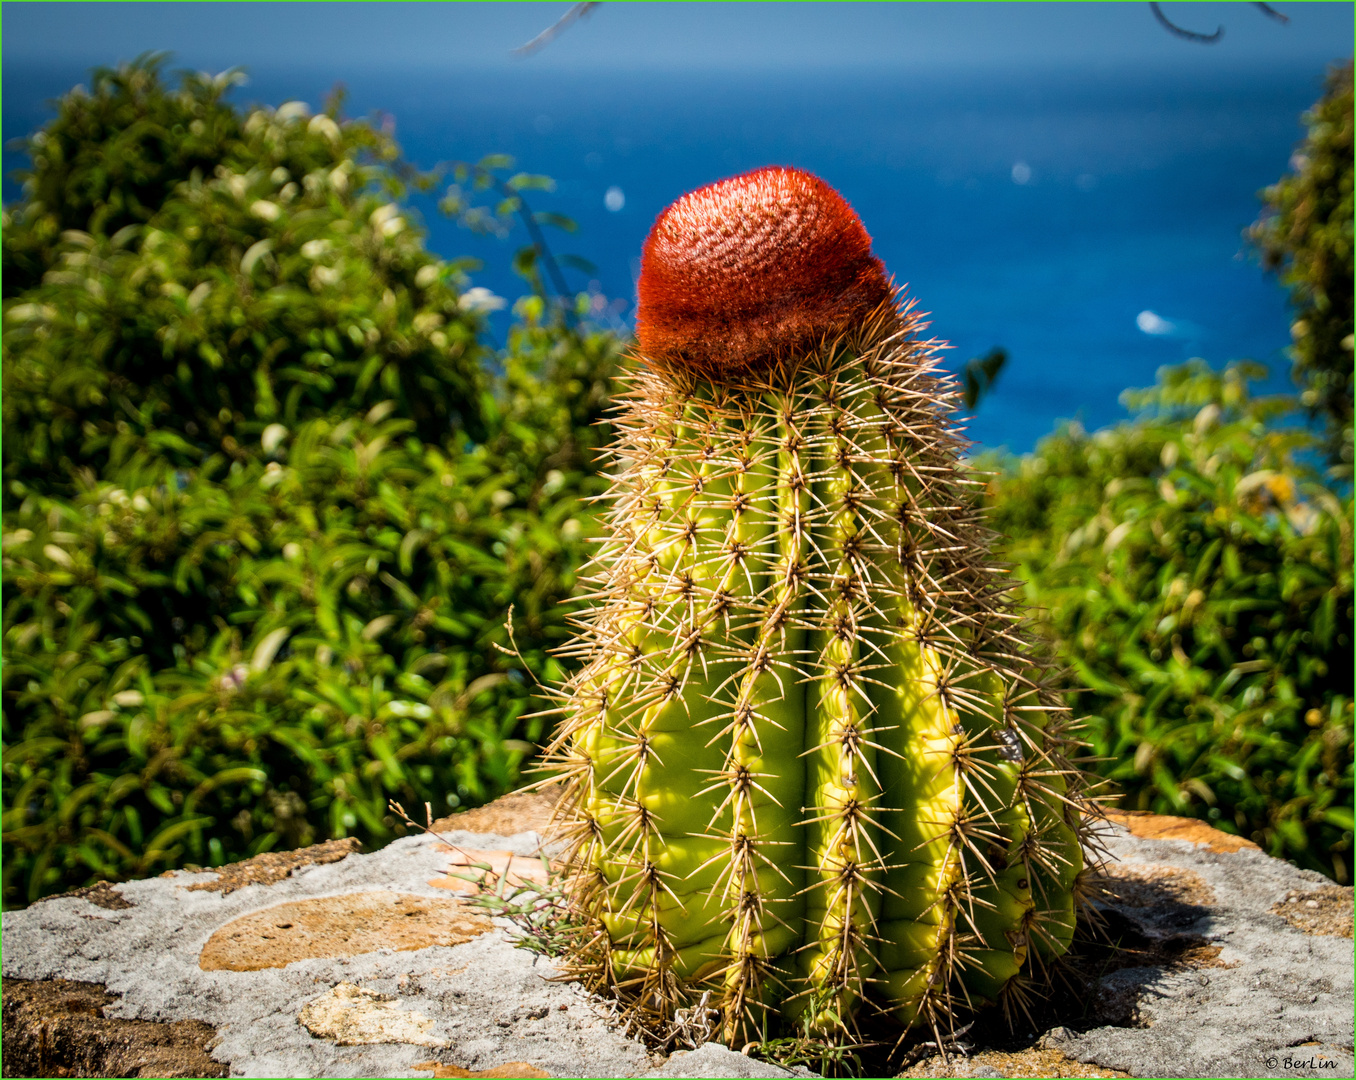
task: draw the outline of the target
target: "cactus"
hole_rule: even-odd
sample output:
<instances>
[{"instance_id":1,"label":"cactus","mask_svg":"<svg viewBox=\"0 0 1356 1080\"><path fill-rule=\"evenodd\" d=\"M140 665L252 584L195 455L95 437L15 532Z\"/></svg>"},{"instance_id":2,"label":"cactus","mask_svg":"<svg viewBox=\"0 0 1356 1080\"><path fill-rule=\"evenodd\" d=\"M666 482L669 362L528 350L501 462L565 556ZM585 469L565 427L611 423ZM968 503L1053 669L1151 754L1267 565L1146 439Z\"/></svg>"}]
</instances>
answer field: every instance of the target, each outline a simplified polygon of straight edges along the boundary
<instances>
[{"instance_id":1,"label":"cactus","mask_svg":"<svg viewBox=\"0 0 1356 1080\"><path fill-rule=\"evenodd\" d=\"M805 171L769 167L685 195L660 216L644 246L637 317L638 357L620 406L607 536L593 566L592 605L568 651L581 665L560 693L565 719L547 757L569 782L561 810L570 839L569 893L591 930L572 958L573 969L620 996L638 1018L661 1026L700 1001L717 1010L727 1043L755 1037L777 1012L833 1039L850 1035L863 1002L934 1029L979 1004L1021 1005L1028 985L1069 947L1085 873L1084 843L1092 808L1070 754L1072 728L1027 640L1004 569L993 562L951 415L957 396L917 313L887 277L857 216L835 190Z\"/></svg>"}]
</instances>

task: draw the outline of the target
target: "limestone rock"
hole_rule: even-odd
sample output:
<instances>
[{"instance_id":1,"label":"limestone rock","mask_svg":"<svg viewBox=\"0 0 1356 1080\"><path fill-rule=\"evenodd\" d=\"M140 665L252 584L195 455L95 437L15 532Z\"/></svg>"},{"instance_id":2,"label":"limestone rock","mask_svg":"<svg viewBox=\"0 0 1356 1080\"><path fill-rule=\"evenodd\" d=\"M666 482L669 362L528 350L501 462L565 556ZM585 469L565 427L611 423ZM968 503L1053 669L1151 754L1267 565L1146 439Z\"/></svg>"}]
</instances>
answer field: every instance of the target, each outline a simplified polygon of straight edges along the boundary
<instances>
[{"instance_id":1,"label":"limestone rock","mask_svg":"<svg viewBox=\"0 0 1356 1080\"><path fill-rule=\"evenodd\" d=\"M298 1022L317 1038L331 1039L343 1046L385 1043L397 1043L445 1048L449 1041L428 1034L434 1022L420 1013L399 1010L394 997L362 988L348 982L341 982L331 990L305 1005L298 1014Z\"/></svg>"},{"instance_id":2,"label":"limestone rock","mask_svg":"<svg viewBox=\"0 0 1356 1080\"><path fill-rule=\"evenodd\" d=\"M1143 815L1112 831L1106 839L1112 855L1104 907L1113 934L1132 939L1131 962L1102 977L1091 1000L1096 1024L1059 1043L1069 1057L1139 1076L1249 1077L1350 1075L1353 1070L1353 975L1349 916L1317 922L1307 931L1274 911L1292 893L1325 895L1331 912L1351 903L1352 889L1341 889L1313 871L1302 871L1202 824Z\"/></svg>"},{"instance_id":3,"label":"limestone rock","mask_svg":"<svg viewBox=\"0 0 1356 1080\"><path fill-rule=\"evenodd\" d=\"M744 1077L755 1078L810 1076L817 1075L802 1067L792 1070L786 1069L736 1053L719 1043L707 1043L694 1050L674 1052L664 1065L648 1075L658 1078Z\"/></svg>"},{"instance_id":4,"label":"limestone rock","mask_svg":"<svg viewBox=\"0 0 1356 1080\"><path fill-rule=\"evenodd\" d=\"M370 855L324 845L257 863L92 888L3 915L5 1075L496 1077L537 1076L789 1076L788 1071L714 1044L664 1058L618 1028L612 1008L558 977L549 958L515 946L514 925L468 905L477 878L530 888L540 882L541 834L552 807L550 794L511 798L437 823L443 835L408 837ZM921 1046L905 1064L909 1076L1352 1076L1352 892L1196 822L1127 814L1105 836L1112 857L1099 903L1112 945L1099 945L1073 969L1077 988L1034 1008L1036 1023L984 1020L941 1054Z\"/></svg>"}]
</instances>

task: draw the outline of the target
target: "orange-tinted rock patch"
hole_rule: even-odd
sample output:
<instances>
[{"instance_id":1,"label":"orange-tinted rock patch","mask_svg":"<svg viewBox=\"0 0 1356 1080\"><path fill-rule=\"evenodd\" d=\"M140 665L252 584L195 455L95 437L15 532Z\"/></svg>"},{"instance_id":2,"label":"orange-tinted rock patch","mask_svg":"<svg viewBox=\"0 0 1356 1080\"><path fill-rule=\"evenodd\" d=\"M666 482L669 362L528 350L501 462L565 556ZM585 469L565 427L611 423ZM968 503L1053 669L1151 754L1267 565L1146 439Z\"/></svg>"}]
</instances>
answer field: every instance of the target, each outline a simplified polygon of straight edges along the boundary
<instances>
[{"instance_id":1,"label":"orange-tinted rock patch","mask_svg":"<svg viewBox=\"0 0 1356 1080\"><path fill-rule=\"evenodd\" d=\"M552 1074L525 1062L511 1062L485 1070L470 1070L454 1065L431 1061L410 1066L414 1071L430 1071L434 1080L445 1078L545 1078Z\"/></svg>"},{"instance_id":2,"label":"orange-tinted rock patch","mask_svg":"<svg viewBox=\"0 0 1356 1080\"><path fill-rule=\"evenodd\" d=\"M428 884L455 892L472 893L498 889L506 877L508 888L539 888L548 885L549 874L541 859L498 850L463 849L445 845L439 849L448 853L449 868L446 874L430 880Z\"/></svg>"},{"instance_id":3,"label":"orange-tinted rock patch","mask_svg":"<svg viewBox=\"0 0 1356 1080\"><path fill-rule=\"evenodd\" d=\"M1169 840L1185 840L1198 845L1203 845L1216 852L1230 853L1245 849L1260 851L1259 846L1247 839L1220 831L1199 820L1137 811L1108 810L1107 815L1109 820L1128 829L1133 835L1146 839Z\"/></svg>"},{"instance_id":4,"label":"orange-tinted rock patch","mask_svg":"<svg viewBox=\"0 0 1356 1080\"><path fill-rule=\"evenodd\" d=\"M561 784L553 784L534 791L510 793L486 805L439 819L432 824L430 832L443 832L459 830L508 836L527 831L544 831L550 823L552 813L564 789Z\"/></svg>"},{"instance_id":5,"label":"orange-tinted rock patch","mask_svg":"<svg viewBox=\"0 0 1356 1080\"><path fill-rule=\"evenodd\" d=\"M268 852L243 861L211 869L216 879L185 886L191 891L216 891L224 895L249 885L271 885L287 878L297 869L303 866L336 862L361 849L362 843L354 837L333 840L288 852Z\"/></svg>"},{"instance_id":6,"label":"orange-tinted rock patch","mask_svg":"<svg viewBox=\"0 0 1356 1080\"><path fill-rule=\"evenodd\" d=\"M204 970L250 971L282 966L305 959L342 957L374 952L384 948L402 951L464 943L494 928L491 920L458 902L386 891L374 891L285 903L249 913L219 928L202 948L198 965Z\"/></svg>"}]
</instances>

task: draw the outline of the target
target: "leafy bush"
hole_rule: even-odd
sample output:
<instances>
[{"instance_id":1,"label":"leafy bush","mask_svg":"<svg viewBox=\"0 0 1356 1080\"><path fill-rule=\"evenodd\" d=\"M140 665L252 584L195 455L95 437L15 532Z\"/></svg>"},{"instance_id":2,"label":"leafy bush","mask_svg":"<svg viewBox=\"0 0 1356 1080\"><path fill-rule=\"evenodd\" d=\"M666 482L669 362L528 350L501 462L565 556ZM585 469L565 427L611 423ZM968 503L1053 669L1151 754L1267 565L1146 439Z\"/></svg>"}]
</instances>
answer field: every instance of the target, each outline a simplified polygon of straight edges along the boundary
<instances>
[{"instance_id":1,"label":"leafy bush","mask_svg":"<svg viewBox=\"0 0 1356 1080\"><path fill-rule=\"evenodd\" d=\"M1353 768L1352 499L1327 488L1310 463L1317 439L1303 428L1282 426L1293 399L1251 397L1247 383L1266 374L1259 365L1243 363L1217 373L1198 361L1162 372L1157 387L1125 395L1135 419L1090 435L1072 425L1047 438L1024 459L987 462L998 470L987 491L995 527L1008 537L1007 549L1053 648L1070 667L1077 712L1089 714L1091 748L1129 807L1206 818L1222 829L1251 838L1271 853L1350 881Z\"/></svg>"},{"instance_id":2,"label":"leafy bush","mask_svg":"<svg viewBox=\"0 0 1356 1080\"><path fill-rule=\"evenodd\" d=\"M161 78L162 58L151 56L126 67L93 71L90 91L78 87L63 99L56 120L25 141L34 168L16 174L26 184L22 211L6 223L3 254L3 294L6 299L37 285L54 261L54 249L67 229L112 236L126 226L146 223L180 184L196 171L209 177L242 143L242 117L222 99L240 79L237 73L186 77L177 92L167 91Z\"/></svg>"},{"instance_id":3,"label":"leafy bush","mask_svg":"<svg viewBox=\"0 0 1356 1080\"><path fill-rule=\"evenodd\" d=\"M397 201L406 188L392 165L398 152L390 140L363 123L338 123L332 111L311 117L300 103L240 116L220 99L226 81L188 74L180 93L152 95L153 67L95 73L95 96L67 95L51 128L29 142L35 165L23 205L5 214L4 251L27 250L56 228L48 194L54 172L78 195L104 176L135 172L144 146L102 126L99 146L75 150L68 129L87 130L85 113L98 108L125 120L120 99L156 99L156 127L170 124L165 110L180 111L172 132L207 122L223 155L209 170L197 154L182 154L183 180L144 223L128 223L109 235L96 229L121 201L110 193L83 225L53 236L42 251L47 272L5 311L4 474L40 489L69 483L72 468L99 472L139 458L191 468L218 450L239 461L272 421L291 425L342 406L358 412L391 398L425 441L441 441L455 424L478 438L482 392L480 319L459 304L457 270L434 259ZM58 169L68 158L87 167Z\"/></svg>"},{"instance_id":4,"label":"leafy bush","mask_svg":"<svg viewBox=\"0 0 1356 1080\"><path fill-rule=\"evenodd\" d=\"M70 502L34 495L10 517L5 535L6 713L25 721L21 740L6 739L7 841L24 851L6 859L6 885L27 872L26 894L81 875L138 876L187 859L214 864L272 848L352 833L376 840L391 835L387 798L445 809L508 791L541 723L522 724L522 671L496 662L506 609L517 602L536 669L561 626L557 605L584 553L578 498L553 499L542 511L515 504L523 487L482 448L460 456L418 442L408 420L383 419L381 404L366 416L342 422L312 420L275 446L276 461L202 470L178 490L173 481L121 489L103 480Z\"/></svg>"},{"instance_id":5,"label":"leafy bush","mask_svg":"<svg viewBox=\"0 0 1356 1080\"><path fill-rule=\"evenodd\" d=\"M206 865L349 833L377 843L399 833L386 800L446 809L508 791L542 724L524 718L532 676L552 674L545 649L564 640L567 598L593 526L583 499L598 490L592 460L619 342L525 299L495 375L461 266L436 260L400 199L416 176L387 137L329 111L310 118L300 104L240 114L220 99L227 82L189 74L178 92L165 89L153 62L95 75L93 96L68 95L49 131L31 141L35 167L22 204L6 210L5 260L30 272L32 285L5 300L4 343L4 897L10 905L99 878L134 877L189 861ZM503 625L511 608L518 656ZM185 148L201 121L204 143Z\"/></svg>"},{"instance_id":6,"label":"leafy bush","mask_svg":"<svg viewBox=\"0 0 1356 1080\"><path fill-rule=\"evenodd\" d=\"M1291 355L1304 404L1325 422L1327 456L1349 480L1352 466L1353 266L1353 69L1350 61L1330 73L1323 97L1304 118L1309 130L1293 161L1295 171L1262 193L1266 213L1250 232L1268 267L1278 270L1296 308Z\"/></svg>"}]
</instances>

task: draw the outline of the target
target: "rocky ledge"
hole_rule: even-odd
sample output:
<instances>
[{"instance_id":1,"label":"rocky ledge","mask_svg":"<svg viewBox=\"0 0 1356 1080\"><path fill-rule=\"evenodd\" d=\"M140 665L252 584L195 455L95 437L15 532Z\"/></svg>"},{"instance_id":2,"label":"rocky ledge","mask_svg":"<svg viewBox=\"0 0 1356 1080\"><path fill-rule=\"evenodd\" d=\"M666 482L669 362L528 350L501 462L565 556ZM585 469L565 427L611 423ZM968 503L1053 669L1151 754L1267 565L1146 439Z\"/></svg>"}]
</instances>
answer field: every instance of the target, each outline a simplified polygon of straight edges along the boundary
<instances>
[{"instance_id":1,"label":"rocky ledge","mask_svg":"<svg viewBox=\"0 0 1356 1080\"><path fill-rule=\"evenodd\" d=\"M504 1077L764 1077L802 1075L712 1044L661 1054L624 1033L608 1005L558 976L547 957L522 947L515 925L474 900L483 878L527 887L545 878L539 850L550 798L518 795L434 824L435 835L412 836L366 856L345 840L212 870L84 889L3 916L3 1071L5 1076ZM889 1064L865 1058L872 1075L935 1076L1350 1077L1353 1073L1352 891L1267 856L1251 845L1190 820L1118 814L1104 836L1111 855L1101 903L1105 939L1088 947L1072 969L1070 985L1011 1026L987 1016L943 1047L920 1046Z\"/></svg>"}]
</instances>

